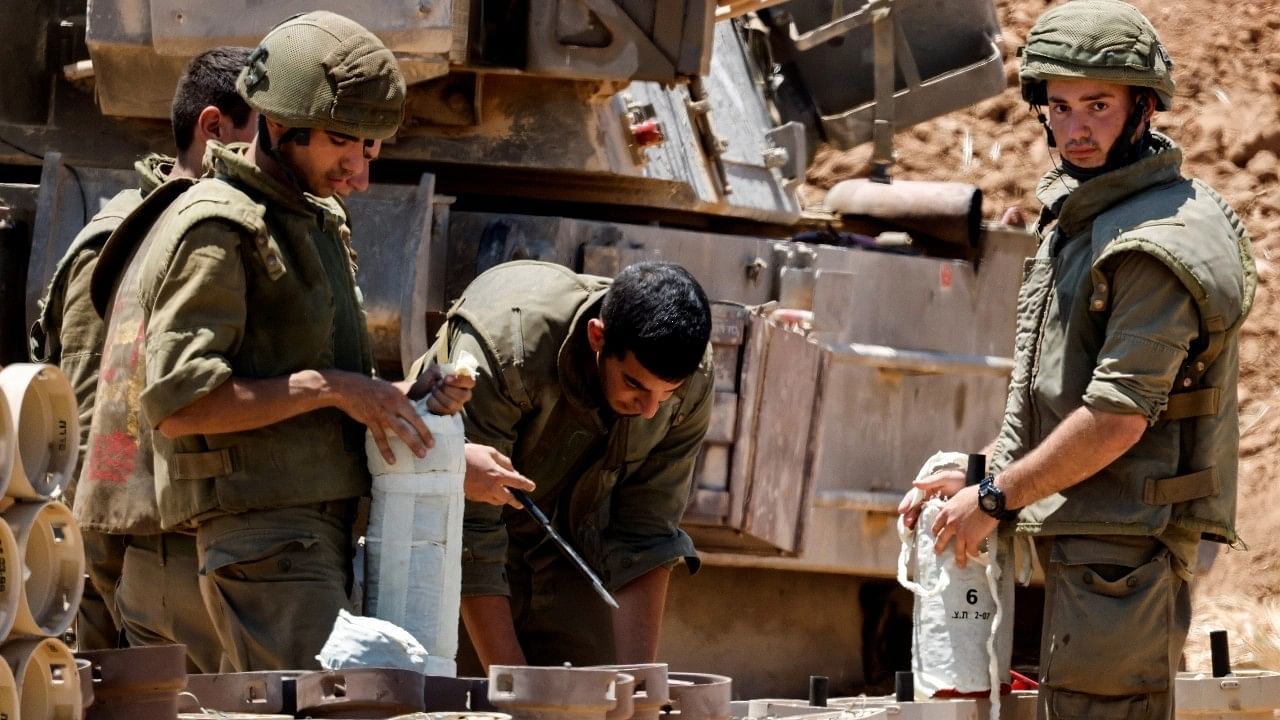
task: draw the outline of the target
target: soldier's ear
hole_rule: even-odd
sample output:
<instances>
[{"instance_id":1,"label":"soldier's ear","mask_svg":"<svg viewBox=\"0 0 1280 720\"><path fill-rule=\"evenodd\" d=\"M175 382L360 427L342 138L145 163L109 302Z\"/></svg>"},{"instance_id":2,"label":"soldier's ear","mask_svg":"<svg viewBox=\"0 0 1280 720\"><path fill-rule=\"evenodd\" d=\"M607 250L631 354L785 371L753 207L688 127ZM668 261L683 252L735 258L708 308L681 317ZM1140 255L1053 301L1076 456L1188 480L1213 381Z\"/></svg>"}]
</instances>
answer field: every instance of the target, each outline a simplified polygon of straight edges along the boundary
<instances>
[{"instance_id":1,"label":"soldier's ear","mask_svg":"<svg viewBox=\"0 0 1280 720\"><path fill-rule=\"evenodd\" d=\"M232 129L229 122L225 122L225 118L217 107L211 105L203 108L197 118L196 127L197 141L222 140L224 133Z\"/></svg>"},{"instance_id":2,"label":"soldier's ear","mask_svg":"<svg viewBox=\"0 0 1280 720\"><path fill-rule=\"evenodd\" d=\"M588 321L587 328L587 338L592 351L599 354L603 351L605 342L604 335L604 326L603 321L598 318L593 318Z\"/></svg>"}]
</instances>

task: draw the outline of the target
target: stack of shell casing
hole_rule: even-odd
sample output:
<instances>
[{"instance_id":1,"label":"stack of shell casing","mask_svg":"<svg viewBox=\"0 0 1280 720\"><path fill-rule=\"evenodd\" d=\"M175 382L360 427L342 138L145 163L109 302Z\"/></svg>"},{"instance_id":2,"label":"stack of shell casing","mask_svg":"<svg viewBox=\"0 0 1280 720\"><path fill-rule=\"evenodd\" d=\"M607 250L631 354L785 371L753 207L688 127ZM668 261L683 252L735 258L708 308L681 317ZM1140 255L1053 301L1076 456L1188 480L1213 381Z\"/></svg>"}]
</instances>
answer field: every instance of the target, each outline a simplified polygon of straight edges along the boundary
<instances>
[{"instance_id":1,"label":"stack of shell casing","mask_svg":"<svg viewBox=\"0 0 1280 720\"><path fill-rule=\"evenodd\" d=\"M57 367L40 364L13 364L0 371L0 472L5 496L0 501L0 625L0 651L6 662L0 664L0 716L13 720L54 718L79 720L83 713L80 676L75 659L61 637L75 620L84 582L84 552L81 536L68 507L60 500L77 464L79 424L76 398L66 378Z\"/></svg>"}]
</instances>

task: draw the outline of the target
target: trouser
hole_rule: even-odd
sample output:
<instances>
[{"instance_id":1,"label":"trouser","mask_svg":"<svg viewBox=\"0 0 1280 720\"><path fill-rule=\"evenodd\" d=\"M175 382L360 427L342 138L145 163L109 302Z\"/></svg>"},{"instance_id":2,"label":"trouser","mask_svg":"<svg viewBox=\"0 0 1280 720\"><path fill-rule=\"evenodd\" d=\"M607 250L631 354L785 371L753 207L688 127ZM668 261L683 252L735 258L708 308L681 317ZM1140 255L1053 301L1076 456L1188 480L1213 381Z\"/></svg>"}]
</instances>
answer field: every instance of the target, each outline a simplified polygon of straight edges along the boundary
<instances>
[{"instance_id":1,"label":"trouser","mask_svg":"<svg viewBox=\"0 0 1280 720\"><path fill-rule=\"evenodd\" d=\"M102 650L122 647L121 622L117 609L115 594L122 571L125 551L125 537L86 529L81 532L86 558L86 572L87 578L77 614L76 636L78 650Z\"/></svg>"},{"instance_id":2,"label":"trouser","mask_svg":"<svg viewBox=\"0 0 1280 720\"><path fill-rule=\"evenodd\" d=\"M616 659L611 610L594 591L591 585L568 560L556 555L535 571L527 563L508 561L507 568L514 625L527 662L531 665L552 666L568 662L576 666L612 664ZM463 627L459 644L458 668L460 676L485 676L478 658Z\"/></svg>"},{"instance_id":3,"label":"trouser","mask_svg":"<svg viewBox=\"0 0 1280 720\"><path fill-rule=\"evenodd\" d=\"M222 646L205 606L200 590L195 536L176 532L161 535L129 536L116 600L126 638L131 646L140 646L181 643L187 647L188 673L217 673L221 670Z\"/></svg>"},{"instance_id":4,"label":"trouser","mask_svg":"<svg viewBox=\"0 0 1280 720\"><path fill-rule=\"evenodd\" d=\"M354 500L219 516L198 524L196 537L200 569L200 590L232 672L320 668L316 657L331 631L339 610L351 610L349 595L352 579L351 530L356 504Z\"/></svg>"},{"instance_id":5,"label":"trouser","mask_svg":"<svg viewBox=\"0 0 1280 720\"><path fill-rule=\"evenodd\" d=\"M1063 536L1049 542L1040 664L1039 720L1112 719L1172 719L1174 710L1174 680L1190 624L1190 596L1188 584L1176 573L1170 551L1156 538L1121 536Z\"/></svg>"}]
</instances>

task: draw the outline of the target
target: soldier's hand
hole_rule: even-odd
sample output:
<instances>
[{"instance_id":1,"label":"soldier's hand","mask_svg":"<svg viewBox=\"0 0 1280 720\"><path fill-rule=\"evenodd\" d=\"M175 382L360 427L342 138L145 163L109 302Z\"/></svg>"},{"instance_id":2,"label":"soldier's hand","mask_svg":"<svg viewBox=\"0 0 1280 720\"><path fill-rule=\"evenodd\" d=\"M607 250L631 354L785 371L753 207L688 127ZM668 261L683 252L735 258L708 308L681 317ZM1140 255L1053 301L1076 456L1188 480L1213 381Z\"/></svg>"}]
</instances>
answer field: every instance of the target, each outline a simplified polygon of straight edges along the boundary
<instances>
[{"instance_id":1,"label":"soldier's hand","mask_svg":"<svg viewBox=\"0 0 1280 720\"><path fill-rule=\"evenodd\" d=\"M401 439L417 457L425 457L426 451L434 445L430 432L401 387L386 381L368 377L355 373L336 371L325 371L337 396L336 406L352 418L368 427L381 454L388 463L394 463L395 457L387 440L393 434Z\"/></svg>"},{"instance_id":2,"label":"soldier's hand","mask_svg":"<svg viewBox=\"0 0 1280 720\"><path fill-rule=\"evenodd\" d=\"M510 505L517 508L522 507L506 488L513 487L531 493L535 488L535 484L515 470L509 458L490 446L469 443L465 445L466 468L464 487L464 494L468 500L496 505Z\"/></svg>"},{"instance_id":3,"label":"soldier's hand","mask_svg":"<svg viewBox=\"0 0 1280 720\"><path fill-rule=\"evenodd\" d=\"M985 513L978 507L978 486L963 487L941 508L932 528L935 538L935 553L942 554L948 545L954 541L954 550L957 566L963 569L969 556L977 556L981 551L981 545L998 527L998 521Z\"/></svg>"},{"instance_id":4,"label":"soldier's hand","mask_svg":"<svg viewBox=\"0 0 1280 720\"><path fill-rule=\"evenodd\" d=\"M415 401L426 396L428 411L438 415L450 415L458 413L471 398L475 382L474 377L455 375L441 376L439 366L433 364L424 370L415 382L409 387L407 392L410 399Z\"/></svg>"},{"instance_id":5,"label":"soldier's hand","mask_svg":"<svg viewBox=\"0 0 1280 720\"><path fill-rule=\"evenodd\" d=\"M958 470L944 470L917 481L913 481L913 486L921 494L921 502L913 505L911 501L914 493L909 491L901 501L898 510L899 514L903 514L905 526L910 530L914 527L920 513L923 501L935 496L949 497L954 495L964 488L965 480L965 472Z\"/></svg>"}]
</instances>

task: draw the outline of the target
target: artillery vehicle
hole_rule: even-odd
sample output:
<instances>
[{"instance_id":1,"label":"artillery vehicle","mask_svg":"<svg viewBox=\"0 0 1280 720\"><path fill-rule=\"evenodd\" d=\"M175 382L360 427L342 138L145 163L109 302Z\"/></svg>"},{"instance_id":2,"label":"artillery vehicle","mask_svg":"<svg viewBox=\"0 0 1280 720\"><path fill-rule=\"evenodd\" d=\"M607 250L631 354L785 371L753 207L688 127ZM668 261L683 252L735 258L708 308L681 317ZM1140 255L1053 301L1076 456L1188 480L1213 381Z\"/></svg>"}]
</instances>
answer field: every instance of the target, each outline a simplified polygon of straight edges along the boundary
<instances>
[{"instance_id":1,"label":"artillery vehicle","mask_svg":"<svg viewBox=\"0 0 1280 720\"><path fill-rule=\"evenodd\" d=\"M989 0L611 0L26 0L0 14L0 291L0 362L21 361L40 295L73 236L113 193L135 182L131 164L146 152L172 152L167 116L175 82L189 58L215 45L254 46L269 27L294 13L325 8L346 14L378 34L399 57L410 89L402 129L373 166L371 189L349 201L370 328L380 373L394 379L426 348L450 301L482 270L511 259L543 259L604 276L643 258L683 263L702 282L715 305L716 404L684 523L705 561L698 576L674 573L659 653L674 667L731 674L746 698L798 692L808 674L829 675L835 692L878 683L909 662L910 599L892 581L898 557L895 505L922 461L938 449L978 449L992 439L1003 411L1020 269L1033 244L1027 233L981 223L981 197L976 188L892 181L893 132L999 93L1006 87L999 28ZM802 209L797 193L818 142L842 148L874 142L873 177L832 195L825 210Z\"/></svg>"}]
</instances>

